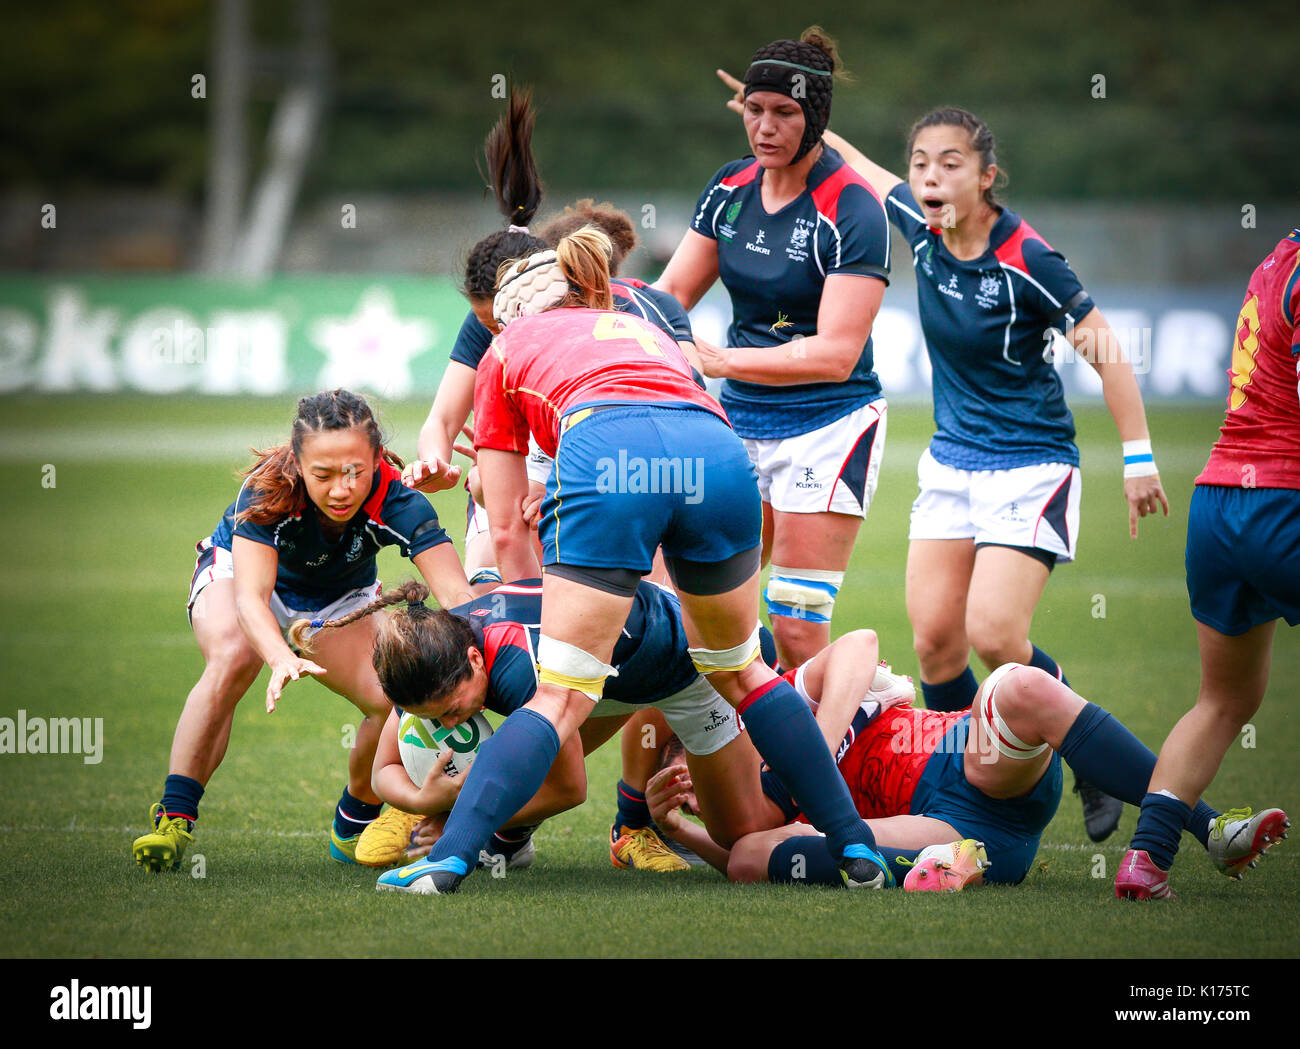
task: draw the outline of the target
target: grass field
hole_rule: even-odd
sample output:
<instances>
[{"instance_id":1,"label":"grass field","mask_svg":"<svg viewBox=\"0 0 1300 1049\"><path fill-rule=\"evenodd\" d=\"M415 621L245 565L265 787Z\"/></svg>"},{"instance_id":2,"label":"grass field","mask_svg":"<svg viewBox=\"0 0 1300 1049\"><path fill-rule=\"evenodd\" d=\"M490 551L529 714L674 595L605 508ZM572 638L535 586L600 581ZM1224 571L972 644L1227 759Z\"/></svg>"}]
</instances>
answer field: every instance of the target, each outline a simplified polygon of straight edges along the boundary
<instances>
[{"instance_id":1,"label":"grass field","mask_svg":"<svg viewBox=\"0 0 1300 1049\"><path fill-rule=\"evenodd\" d=\"M102 717L104 758L92 766L76 755L0 755L0 956L228 956L951 956L957 940L963 957L1295 956L1300 938L1300 890L1292 843L1286 843L1240 884L1220 877L1188 836L1175 871L1176 904L1124 905L1113 898L1112 877L1136 818L1128 809L1119 833L1100 848L1086 841L1078 801L1067 792L1026 883L944 897L732 886L709 870L660 877L613 870L605 842L618 766L612 743L589 759L589 802L541 827L534 867L499 881L479 874L453 898L411 898L374 892L374 872L337 865L327 857L327 824L345 776L344 736L354 708L314 683L293 684L273 718L262 712L265 673L238 713L229 757L210 783L183 873L152 877L135 867L129 849L159 794L176 715L201 666L183 611L196 539L210 531L233 493L248 445L274 442L286 435L292 403L178 399L8 398L0 421L0 473L7 496L4 565L0 577L0 635L6 679L0 717ZM1138 542L1128 540L1117 439L1104 410L1078 411L1086 492L1078 562L1055 572L1038 611L1033 638L1061 661L1078 692L1112 710L1155 748L1196 695L1198 661L1183 579L1185 516L1193 481L1215 436L1222 410L1211 405L1153 408L1149 417L1173 516L1144 522ZM916 673L902 591L908 510L915 491L915 464L931 429L927 404L894 405L881 485L836 611L835 630L872 625L895 669ZM1293 702L1300 694L1300 644L1284 625L1278 632L1269 694L1254 724L1254 747L1233 747L1208 798L1222 808L1243 804L1300 810L1295 764L1300 738ZM410 455L425 403L383 405L397 451ZM449 530L460 536L464 497L445 493L436 502ZM159 917L184 914L185 936L159 937ZM394 582L410 565L386 551L380 577Z\"/></svg>"}]
</instances>

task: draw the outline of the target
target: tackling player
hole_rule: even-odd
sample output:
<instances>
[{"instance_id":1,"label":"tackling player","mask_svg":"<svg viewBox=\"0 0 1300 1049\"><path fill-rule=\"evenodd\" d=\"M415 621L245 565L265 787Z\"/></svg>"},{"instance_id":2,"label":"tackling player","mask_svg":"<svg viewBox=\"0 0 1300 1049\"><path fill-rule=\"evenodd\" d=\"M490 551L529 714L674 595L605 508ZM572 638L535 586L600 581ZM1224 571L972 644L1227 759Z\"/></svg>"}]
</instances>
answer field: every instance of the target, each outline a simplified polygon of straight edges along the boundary
<instances>
[{"instance_id":1,"label":"tackling player","mask_svg":"<svg viewBox=\"0 0 1300 1049\"><path fill-rule=\"evenodd\" d=\"M562 239L555 250L524 259L502 272L493 312L504 328L477 370L474 441L501 574L517 579L537 574L536 558L516 509L527 495L526 456L530 434L555 461L539 526L545 561L537 694L483 744L441 837L409 887L416 892L453 892L493 831L535 793L560 748L591 712L614 668L608 663L637 588L660 544L680 598L692 661L718 692L742 712L760 751L801 796L814 822L826 830L850 884L878 887L887 875L817 734L816 724L795 692L759 660L758 596L761 513L751 465L719 406L691 379L690 366L675 342L648 324L610 309L608 237L588 226Z\"/></svg>"},{"instance_id":2,"label":"tackling player","mask_svg":"<svg viewBox=\"0 0 1300 1049\"><path fill-rule=\"evenodd\" d=\"M133 857L151 871L175 869L192 834L204 788L226 754L235 708L265 663L271 667L266 709L273 710L287 682L309 673L359 708L364 715L349 756L349 776L330 830L330 855L350 863L361 829L378 815L381 803L370 787L370 771L381 728L390 708L368 659L374 640L374 623L361 623L322 640L312 661L291 650L281 632L301 617L316 621L341 615L369 602L378 591L376 556L382 546L395 545L414 563L441 604L456 604L470 597L468 584L455 551L428 500L400 483L399 461L386 449L378 423L365 399L342 389L300 399L289 442L260 453L234 503L226 511L212 536L201 540L187 608L206 668L190 693L176 727L162 799L150 812L154 830L134 840Z\"/></svg>"},{"instance_id":3,"label":"tackling player","mask_svg":"<svg viewBox=\"0 0 1300 1049\"><path fill-rule=\"evenodd\" d=\"M764 556L772 562L765 598L782 665L797 666L828 644L833 605L877 483L886 432L886 403L873 367L872 326L889 276L889 229L879 198L822 137L830 115L833 73L839 66L833 42L815 26L798 41L780 40L758 49L744 77L742 109L752 157L725 164L700 196L694 219L655 287L668 291L690 310L719 277L730 295L733 314L725 348L696 343L707 375L725 379L720 400L757 469L762 500Z\"/></svg>"},{"instance_id":4,"label":"tackling player","mask_svg":"<svg viewBox=\"0 0 1300 1049\"><path fill-rule=\"evenodd\" d=\"M1174 898L1167 883L1181 830L1192 817L1188 807L1211 783L1227 750L1261 704L1268 683L1272 645L1277 619L1300 626L1300 331L1300 229L1293 229L1253 272L1238 319L1230 367L1231 386L1221 433L1197 482L1189 512L1186 564L1187 585L1201 659L1201 684L1196 704L1174 727L1161 750L1134 836L1115 880L1116 896L1129 899ZM1271 808L1240 822L1235 830L1240 858L1220 870L1237 877L1290 827L1283 811Z\"/></svg>"}]
</instances>

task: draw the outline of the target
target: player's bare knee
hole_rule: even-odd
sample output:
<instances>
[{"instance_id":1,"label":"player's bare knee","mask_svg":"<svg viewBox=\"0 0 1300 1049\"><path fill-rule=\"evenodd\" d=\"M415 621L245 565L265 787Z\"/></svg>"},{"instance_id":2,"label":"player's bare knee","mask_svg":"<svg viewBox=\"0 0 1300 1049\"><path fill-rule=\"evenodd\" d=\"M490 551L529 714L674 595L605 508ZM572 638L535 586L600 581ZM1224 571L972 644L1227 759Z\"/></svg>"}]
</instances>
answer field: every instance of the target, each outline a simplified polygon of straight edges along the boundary
<instances>
[{"instance_id":1,"label":"player's bare knee","mask_svg":"<svg viewBox=\"0 0 1300 1049\"><path fill-rule=\"evenodd\" d=\"M1026 640L1015 627L1009 624L985 621L968 623L967 632L971 645L983 663L988 667L995 668L1009 662L1018 662L1026 657L1025 648Z\"/></svg>"},{"instance_id":2,"label":"player's bare knee","mask_svg":"<svg viewBox=\"0 0 1300 1049\"><path fill-rule=\"evenodd\" d=\"M923 629L915 629L913 636L913 648L922 667L945 665L951 663L965 663L967 651L952 642L952 635Z\"/></svg>"},{"instance_id":3,"label":"player's bare knee","mask_svg":"<svg viewBox=\"0 0 1300 1049\"><path fill-rule=\"evenodd\" d=\"M1055 687L1058 683L1053 676L1035 667L1019 665L1009 670L1000 678L996 692L997 709L1003 718L1010 722L1023 724L1035 722L1045 711L1055 705L1057 699Z\"/></svg>"}]
</instances>

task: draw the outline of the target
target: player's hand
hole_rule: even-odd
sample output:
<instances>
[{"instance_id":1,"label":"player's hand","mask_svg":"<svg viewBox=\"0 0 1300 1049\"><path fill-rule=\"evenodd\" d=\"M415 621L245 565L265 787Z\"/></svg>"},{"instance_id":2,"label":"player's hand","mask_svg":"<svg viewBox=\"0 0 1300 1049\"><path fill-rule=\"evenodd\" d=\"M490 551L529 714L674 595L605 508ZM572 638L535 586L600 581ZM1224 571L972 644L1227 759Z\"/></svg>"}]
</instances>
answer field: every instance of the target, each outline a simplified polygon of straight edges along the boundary
<instances>
[{"instance_id":1,"label":"player's hand","mask_svg":"<svg viewBox=\"0 0 1300 1049\"><path fill-rule=\"evenodd\" d=\"M459 483L462 471L460 467L436 459L432 461L417 459L405 465L401 477L403 484L410 488L423 492L434 492L452 488Z\"/></svg>"},{"instance_id":2,"label":"player's hand","mask_svg":"<svg viewBox=\"0 0 1300 1049\"><path fill-rule=\"evenodd\" d=\"M646 786L645 797L653 820L663 831L671 836L679 832L683 819L681 808L689 799L688 792L693 788L689 773L682 765L670 765L652 776Z\"/></svg>"},{"instance_id":3,"label":"player's hand","mask_svg":"<svg viewBox=\"0 0 1300 1049\"><path fill-rule=\"evenodd\" d=\"M427 816L416 825L411 837L411 843L405 851L405 856L412 860L426 856L441 837L444 831L448 813L444 812Z\"/></svg>"},{"instance_id":4,"label":"player's hand","mask_svg":"<svg viewBox=\"0 0 1300 1049\"><path fill-rule=\"evenodd\" d=\"M714 71L719 79L730 89L734 92L733 96L726 104L729 109L739 114L743 114L744 104L744 83L720 68Z\"/></svg>"},{"instance_id":5,"label":"player's hand","mask_svg":"<svg viewBox=\"0 0 1300 1049\"><path fill-rule=\"evenodd\" d=\"M1136 539L1138 535L1138 518L1156 513L1158 508L1163 507L1164 516L1169 517L1169 504L1158 475L1154 474L1145 476L1126 478L1124 484L1126 498L1129 505L1130 538Z\"/></svg>"},{"instance_id":6,"label":"player's hand","mask_svg":"<svg viewBox=\"0 0 1300 1049\"><path fill-rule=\"evenodd\" d=\"M298 680L302 674L323 675L327 673L325 669L314 662L297 656L292 656L274 662L266 696L266 708L268 713L273 712L285 686L289 680Z\"/></svg>"},{"instance_id":7,"label":"player's hand","mask_svg":"<svg viewBox=\"0 0 1300 1049\"><path fill-rule=\"evenodd\" d=\"M521 508L523 521L530 529L537 529L541 505L545 497L544 493L531 494L522 501Z\"/></svg>"},{"instance_id":8,"label":"player's hand","mask_svg":"<svg viewBox=\"0 0 1300 1049\"><path fill-rule=\"evenodd\" d=\"M696 340L696 347L701 363L701 369L707 378L727 378L732 349L728 347L719 347L702 340Z\"/></svg>"},{"instance_id":9,"label":"player's hand","mask_svg":"<svg viewBox=\"0 0 1300 1049\"><path fill-rule=\"evenodd\" d=\"M461 432L466 438L469 444L463 444L457 443L453 445L454 450L459 452L464 455L473 462L477 462L477 454L474 445L474 431L471 423L468 422L461 427Z\"/></svg>"},{"instance_id":10,"label":"player's hand","mask_svg":"<svg viewBox=\"0 0 1300 1049\"><path fill-rule=\"evenodd\" d=\"M448 747L435 761L417 795L416 810L425 813L449 811L453 806L461 788L464 775L454 777L446 775L446 768L454 756L454 752Z\"/></svg>"}]
</instances>

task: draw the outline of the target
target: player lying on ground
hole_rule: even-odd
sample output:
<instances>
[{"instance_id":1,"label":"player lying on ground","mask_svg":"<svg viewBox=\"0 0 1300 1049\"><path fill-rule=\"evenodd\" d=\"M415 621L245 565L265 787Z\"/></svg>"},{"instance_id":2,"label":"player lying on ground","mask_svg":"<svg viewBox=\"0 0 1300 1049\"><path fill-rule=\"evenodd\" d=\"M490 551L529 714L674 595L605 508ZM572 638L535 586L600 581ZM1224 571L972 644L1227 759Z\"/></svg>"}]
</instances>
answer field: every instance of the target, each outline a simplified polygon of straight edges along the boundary
<instances>
[{"instance_id":1,"label":"player lying on ground","mask_svg":"<svg viewBox=\"0 0 1300 1049\"><path fill-rule=\"evenodd\" d=\"M1197 482L1189 513L1186 553L1187 588L1196 624L1202 671L1197 703L1174 727L1161 750L1130 847L1115 878L1116 896L1129 899L1171 898L1167 875L1176 855L1180 833L1189 816L1188 804L1210 785L1227 750L1261 705L1268 682L1273 638L1278 618L1300 626L1300 401L1296 383L1300 361L1300 229L1293 229L1253 272L1239 316L1231 360L1231 388L1221 436ZM1284 835L1289 824L1281 810L1266 810L1235 830L1242 840L1233 850L1252 858ZM1237 861L1227 873L1239 876L1248 862Z\"/></svg>"},{"instance_id":2,"label":"player lying on ground","mask_svg":"<svg viewBox=\"0 0 1300 1049\"><path fill-rule=\"evenodd\" d=\"M394 706L372 777L376 792L397 807L412 813L444 813L464 797L486 748L467 772L451 780L434 771L420 789L413 786L397 754L397 721L402 711L437 720L453 729L484 709L508 716L525 707L539 691L534 657L540 640L543 587L534 579L507 585L458 608L432 611L419 602L427 591L416 582L390 592L349 616L324 623L313 645L335 628L347 629L388 605L407 602L406 608L376 619L373 667ZM541 820L582 803L586 795L585 755L609 738L636 708L656 705L683 741L700 798L700 812L715 839L729 843L761 827L752 818L761 811L762 791L754 746L739 731L734 711L697 670L690 657L678 597L665 589L642 581L635 590L629 614L613 652L614 675L582 726L566 740L537 789L495 823L499 836L484 847L509 859ZM379 889L428 893L428 863L418 862L380 876ZM440 820L429 820L420 842L426 847L439 839ZM397 861L406 842L398 835L389 844L388 861Z\"/></svg>"},{"instance_id":3,"label":"player lying on ground","mask_svg":"<svg viewBox=\"0 0 1300 1049\"><path fill-rule=\"evenodd\" d=\"M918 850L970 838L984 844L990 864L983 880L1017 885L1028 874L1042 833L1056 810L1061 795L1061 761L1123 800L1137 803L1156 757L1108 712L1083 699L1044 671L1011 663L996 670L980 687L971 711L945 712L863 702L875 637L860 631L840 639L793 675L810 703L819 701L817 719L829 739L840 738L838 765L896 880L902 881ZM799 808L778 777L764 772L764 831L745 837L727 851L677 811L680 805L693 806L690 773L674 761L652 778L646 792L651 814L662 830L735 880L836 884L835 866L816 830L797 820ZM1250 859L1234 841L1235 815L1222 815L1201 802L1189 827L1221 870ZM972 866L962 873L970 877L981 872Z\"/></svg>"},{"instance_id":4,"label":"player lying on ground","mask_svg":"<svg viewBox=\"0 0 1300 1049\"><path fill-rule=\"evenodd\" d=\"M304 615L308 621L340 616L370 601L379 591L375 557L382 546L395 545L410 558L440 602L456 605L470 596L463 568L428 499L401 484L398 460L387 451L376 419L364 399L343 389L301 399L289 442L261 453L212 536L200 541L187 611L206 667L188 697L176 728L162 799L150 813L155 828L132 843L135 862L154 871L175 868L190 840L204 788L226 754L235 708L264 665L272 667L266 706L272 711L287 681L309 673L357 706L364 715L349 756L349 776L330 831L330 855L349 862L361 830L379 814L380 801L370 788L370 771L381 728L391 708L369 663L375 624L361 623L322 639L310 661L292 651L281 632Z\"/></svg>"}]
</instances>

